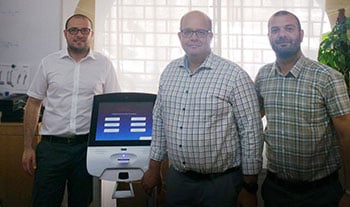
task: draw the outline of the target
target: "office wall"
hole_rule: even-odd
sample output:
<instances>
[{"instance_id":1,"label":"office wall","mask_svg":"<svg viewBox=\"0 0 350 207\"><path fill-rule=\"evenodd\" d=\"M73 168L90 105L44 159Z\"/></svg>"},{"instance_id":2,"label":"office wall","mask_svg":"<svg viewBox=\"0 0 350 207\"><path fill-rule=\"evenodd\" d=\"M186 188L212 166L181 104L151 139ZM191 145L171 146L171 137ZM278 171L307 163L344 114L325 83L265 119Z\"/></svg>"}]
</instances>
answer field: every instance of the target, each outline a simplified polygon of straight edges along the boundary
<instances>
[{"instance_id":1,"label":"office wall","mask_svg":"<svg viewBox=\"0 0 350 207\"><path fill-rule=\"evenodd\" d=\"M10 0L0 0L0 75L0 93L7 91L11 93L20 92L25 92L33 77L41 59L46 55L60 48L61 38L60 34L61 28L62 1L60 0Z\"/></svg>"}]
</instances>

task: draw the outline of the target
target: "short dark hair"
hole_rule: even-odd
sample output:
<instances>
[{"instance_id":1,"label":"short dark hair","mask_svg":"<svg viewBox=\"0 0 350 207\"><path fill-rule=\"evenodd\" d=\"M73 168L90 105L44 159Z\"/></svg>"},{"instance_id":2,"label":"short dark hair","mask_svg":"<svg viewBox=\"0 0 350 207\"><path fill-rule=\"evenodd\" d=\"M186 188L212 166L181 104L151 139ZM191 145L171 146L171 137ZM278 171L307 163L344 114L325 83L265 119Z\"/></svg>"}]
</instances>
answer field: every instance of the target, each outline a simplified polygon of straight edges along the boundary
<instances>
[{"instance_id":1,"label":"short dark hair","mask_svg":"<svg viewBox=\"0 0 350 207\"><path fill-rule=\"evenodd\" d=\"M289 15L292 16L296 19L297 23L297 25L300 32L301 28L301 24L299 18L294 14L286 10L281 10L276 12L270 17L281 16ZM269 23L267 24L270 24L270 20Z\"/></svg>"},{"instance_id":2,"label":"short dark hair","mask_svg":"<svg viewBox=\"0 0 350 207\"><path fill-rule=\"evenodd\" d=\"M70 16L67 20L65 24L65 29L68 29L68 25L70 20L74 18L78 18L87 19L90 23L90 24L93 29L93 24L91 19L85 15L81 14L75 14L71 16Z\"/></svg>"}]
</instances>

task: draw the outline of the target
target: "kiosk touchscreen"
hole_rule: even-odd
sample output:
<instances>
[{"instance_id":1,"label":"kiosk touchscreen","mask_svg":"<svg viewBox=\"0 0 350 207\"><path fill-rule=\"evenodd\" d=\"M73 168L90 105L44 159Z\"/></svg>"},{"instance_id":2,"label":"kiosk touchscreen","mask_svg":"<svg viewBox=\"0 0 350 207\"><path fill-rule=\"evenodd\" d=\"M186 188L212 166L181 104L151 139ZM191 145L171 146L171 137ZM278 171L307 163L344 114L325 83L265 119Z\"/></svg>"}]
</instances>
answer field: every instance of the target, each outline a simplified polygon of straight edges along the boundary
<instances>
[{"instance_id":1,"label":"kiosk touchscreen","mask_svg":"<svg viewBox=\"0 0 350 207\"><path fill-rule=\"evenodd\" d=\"M156 95L143 93L112 93L94 96L89 139L87 153L87 168L89 173L102 179L112 181L132 181L141 179L149 164L149 157L150 145L152 137L152 112Z\"/></svg>"}]
</instances>

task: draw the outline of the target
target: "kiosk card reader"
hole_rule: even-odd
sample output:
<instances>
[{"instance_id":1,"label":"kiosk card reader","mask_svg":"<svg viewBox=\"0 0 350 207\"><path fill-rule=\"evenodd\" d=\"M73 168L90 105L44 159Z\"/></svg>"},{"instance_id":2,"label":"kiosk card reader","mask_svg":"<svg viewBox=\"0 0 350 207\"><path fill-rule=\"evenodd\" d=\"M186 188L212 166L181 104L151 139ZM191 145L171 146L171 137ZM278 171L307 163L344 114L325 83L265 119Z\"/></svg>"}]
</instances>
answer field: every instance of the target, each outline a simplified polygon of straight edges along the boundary
<instances>
[{"instance_id":1,"label":"kiosk card reader","mask_svg":"<svg viewBox=\"0 0 350 207\"><path fill-rule=\"evenodd\" d=\"M103 94L94 96L93 103L90 132L89 137L87 153L87 169L90 174L103 180L116 181L115 191L112 197L117 198L134 197L131 181L140 180L148 167L149 161L149 157L150 145L152 137L152 113L156 95L144 93L111 93L109 94ZM129 182L130 191L118 191L118 182Z\"/></svg>"}]
</instances>

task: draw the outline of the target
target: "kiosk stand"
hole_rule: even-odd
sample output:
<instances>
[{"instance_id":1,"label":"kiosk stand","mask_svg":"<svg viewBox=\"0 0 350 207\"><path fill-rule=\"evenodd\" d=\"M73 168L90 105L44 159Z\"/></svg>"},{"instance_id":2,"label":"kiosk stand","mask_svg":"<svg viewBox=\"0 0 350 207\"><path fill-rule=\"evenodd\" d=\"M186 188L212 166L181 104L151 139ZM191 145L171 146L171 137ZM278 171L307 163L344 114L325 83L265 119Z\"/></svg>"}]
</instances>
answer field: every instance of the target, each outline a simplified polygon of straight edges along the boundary
<instances>
[{"instance_id":1,"label":"kiosk stand","mask_svg":"<svg viewBox=\"0 0 350 207\"><path fill-rule=\"evenodd\" d=\"M115 186L112 195L112 199L129 198L135 196L132 183L141 179L144 173L148 168L149 161L150 145L152 137L152 113L156 95L152 94L138 93L112 93L94 96L90 132L87 153L87 169L90 174L97 177L102 180L115 181ZM129 183L129 190L118 190L118 185L120 182ZM149 202L147 206L156 205L156 192Z\"/></svg>"}]
</instances>

